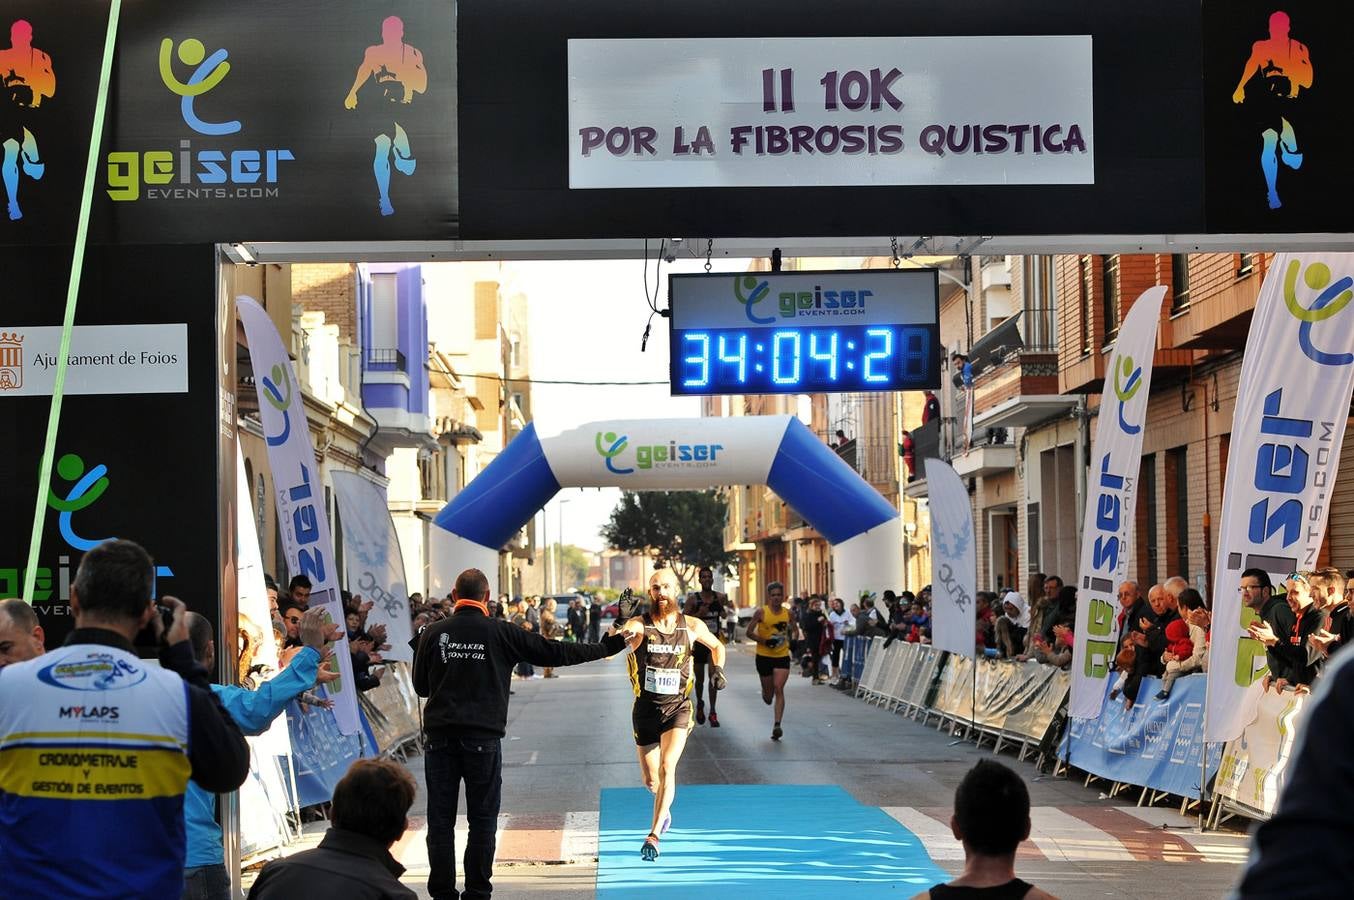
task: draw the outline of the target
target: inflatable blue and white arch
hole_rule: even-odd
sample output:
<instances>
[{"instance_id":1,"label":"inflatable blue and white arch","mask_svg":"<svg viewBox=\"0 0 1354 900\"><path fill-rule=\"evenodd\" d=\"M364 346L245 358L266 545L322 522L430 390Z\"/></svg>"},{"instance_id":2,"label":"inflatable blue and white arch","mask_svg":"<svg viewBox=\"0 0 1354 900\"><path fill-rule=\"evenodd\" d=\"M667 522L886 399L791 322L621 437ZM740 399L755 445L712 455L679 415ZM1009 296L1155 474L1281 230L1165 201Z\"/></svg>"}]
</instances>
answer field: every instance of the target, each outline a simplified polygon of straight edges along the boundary
<instances>
[{"instance_id":1,"label":"inflatable blue and white arch","mask_svg":"<svg viewBox=\"0 0 1354 900\"><path fill-rule=\"evenodd\" d=\"M849 599L864 590L902 587L901 529L898 510L794 416L768 416L606 421L590 423L552 437L541 438L530 425L437 515L431 543L431 590L445 596L460 571L473 565L494 577L499 550L561 487L618 487L626 489L704 489L723 485L766 484L833 545L835 594Z\"/></svg>"}]
</instances>

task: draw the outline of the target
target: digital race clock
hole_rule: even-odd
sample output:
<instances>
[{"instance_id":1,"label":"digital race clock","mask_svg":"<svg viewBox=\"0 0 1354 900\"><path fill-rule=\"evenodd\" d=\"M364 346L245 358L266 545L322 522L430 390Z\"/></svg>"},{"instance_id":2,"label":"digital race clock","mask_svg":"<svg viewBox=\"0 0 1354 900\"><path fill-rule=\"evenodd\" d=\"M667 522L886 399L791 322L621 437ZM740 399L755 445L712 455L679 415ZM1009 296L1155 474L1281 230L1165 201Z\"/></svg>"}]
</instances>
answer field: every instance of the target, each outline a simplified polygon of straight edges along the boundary
<instances>
[{"instance_id":1,"label":"digital race clock","mask_svg":"<svg viewBox=\"0 0 1354 900\"><path fill-rule=\"evenodd\" d=\"M939 387L942 352L938 334L938 273L930 269L675 275L669 277L671 320L670 386L673 394L757 394L910 390Z\"/></svg>"}]
</instances>

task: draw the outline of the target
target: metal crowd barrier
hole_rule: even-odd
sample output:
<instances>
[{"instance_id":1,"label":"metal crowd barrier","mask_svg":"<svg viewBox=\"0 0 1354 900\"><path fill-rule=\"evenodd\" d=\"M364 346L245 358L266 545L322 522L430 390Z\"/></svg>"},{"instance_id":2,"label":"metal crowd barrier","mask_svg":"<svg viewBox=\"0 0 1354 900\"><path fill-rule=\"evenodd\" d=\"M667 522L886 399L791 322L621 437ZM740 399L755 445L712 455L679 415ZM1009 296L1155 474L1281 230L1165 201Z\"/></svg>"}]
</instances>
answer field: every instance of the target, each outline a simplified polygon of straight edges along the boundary
<instances>
[{"instance_id":1,"label":"metal crowd barrier","mask_svg":"<svg viewBox=\"0 0 1354 900\"><path fill-rule=\"evenodd\" d=\"M990 736L997 751L1007 744L1018 745L1021 759L1042 745L1069 693L1069 673L1034 662L994 661L974 660L939 651L934 646L896 641L886 645L884 638L854 638L853 658L863 657L862 671L855 685L855 697L928 724L934 715L939 729L948 725L955 734L961 731L979 743Z\"/></svg>"}]
</instances>

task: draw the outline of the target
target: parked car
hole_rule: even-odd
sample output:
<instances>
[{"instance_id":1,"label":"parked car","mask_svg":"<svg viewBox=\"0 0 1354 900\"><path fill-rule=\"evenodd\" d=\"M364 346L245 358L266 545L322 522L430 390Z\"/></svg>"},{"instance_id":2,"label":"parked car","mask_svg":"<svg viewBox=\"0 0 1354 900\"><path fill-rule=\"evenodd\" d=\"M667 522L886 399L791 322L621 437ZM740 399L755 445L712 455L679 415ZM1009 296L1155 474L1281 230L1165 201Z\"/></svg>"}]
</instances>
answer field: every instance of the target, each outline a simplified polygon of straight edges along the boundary
<instances>
[{"instance_id":1,"label":"parked car","mask_svg":"<svg viewBox=\"0 0 1354 900\"><path fill-rule=\"evenodd\" d=\"M548 600L552 599L556 601L555 617L560 626L567 629L569 605L576 599L582 599L586 605L590 602L589 598L576 592L566 594L543 595L541 599L542 606Z\"/></svg>"}]
</instances>

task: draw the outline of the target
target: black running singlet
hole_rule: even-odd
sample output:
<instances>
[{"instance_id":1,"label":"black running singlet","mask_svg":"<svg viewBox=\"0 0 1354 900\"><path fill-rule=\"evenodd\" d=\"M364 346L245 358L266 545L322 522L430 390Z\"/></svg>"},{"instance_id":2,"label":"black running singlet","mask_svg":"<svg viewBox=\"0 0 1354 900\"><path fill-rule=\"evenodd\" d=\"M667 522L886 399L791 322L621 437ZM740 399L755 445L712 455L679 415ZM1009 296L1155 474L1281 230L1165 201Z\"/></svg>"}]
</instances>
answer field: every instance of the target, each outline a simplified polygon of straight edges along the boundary
<instances>
[{"instance_id":1,"label":"black running singlet","mask_svg":"<svg viewBox=\"0 0 1354 900\"><path fill-rule=\"evenodd\" d=\"M725 613L724 606L719 593L715 592L708 604L704 603L701 592L692 592L688 598L688 609L693 610L689 614L701 620L713 634L719 634Z\"/></svg>"},{"instance_id":2,"label":"black running singlet","mask_svg":"<svg viewBox=\"0 0 1354 900\"><path fill-rule=\"evenodd\" d=\"M651 615L643 615L644 640L628 658L629 672L635 696L661 702L687 697L691 690L691 640L686 627L685 616L679 615L677 628L671 633L663 633L655 626Z\"/></svg>"},{"instance_id":3,"label":"black running singlet","mask_svg":"<svg viewBox=\"0 0 1354 900\"><path fill-rule=\"evenodd\" d=\"M929 892L932 900L993 900L1022 900L1032 890L1032 885L1017 878L1001 885L980 888L963 886L957 887L942 884L932 887Z\"/></svg>"}]
</instances>

